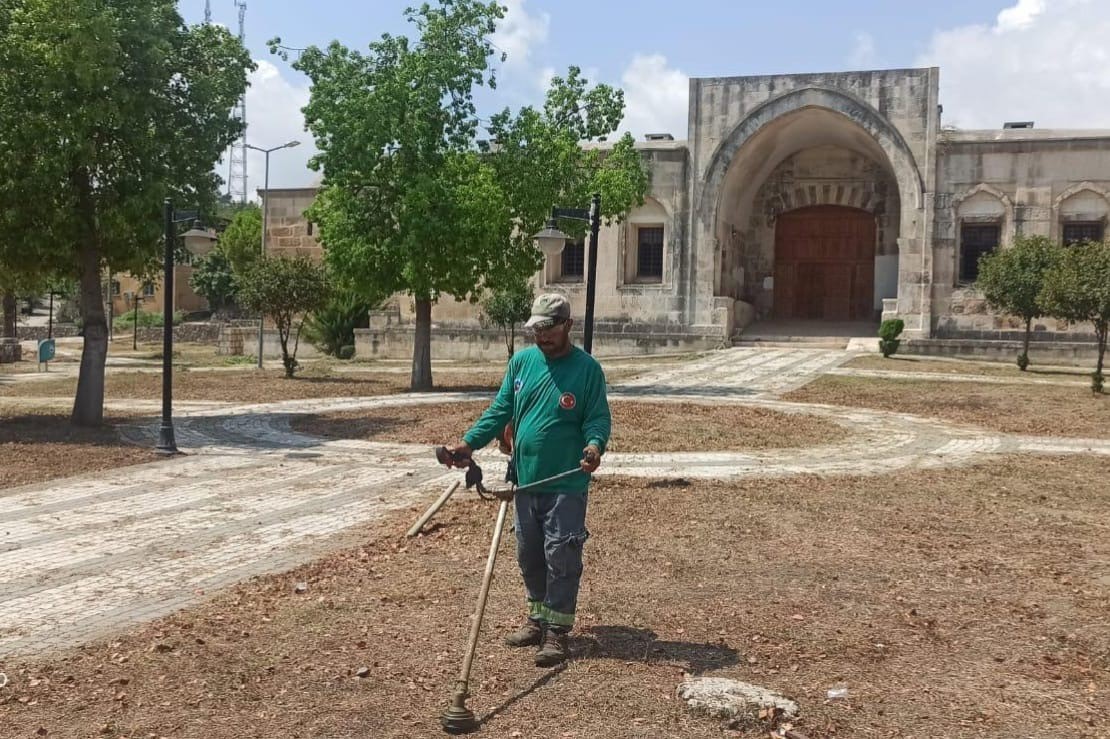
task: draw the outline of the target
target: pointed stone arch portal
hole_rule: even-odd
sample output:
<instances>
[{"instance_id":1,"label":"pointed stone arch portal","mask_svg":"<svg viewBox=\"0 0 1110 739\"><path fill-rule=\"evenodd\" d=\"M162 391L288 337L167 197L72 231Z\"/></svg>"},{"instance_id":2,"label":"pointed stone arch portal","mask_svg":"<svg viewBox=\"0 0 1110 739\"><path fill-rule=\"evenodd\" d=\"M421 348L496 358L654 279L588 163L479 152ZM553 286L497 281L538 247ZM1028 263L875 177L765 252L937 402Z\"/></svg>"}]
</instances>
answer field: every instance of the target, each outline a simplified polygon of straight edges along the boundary
<instances>
[{"instance_id":1,"label":"pointed stone arch portal","mask_svg":"<svg viewBox=\"0 0 1110 739\"><path fill-rule=\"evenodd\" d=\"M709 160L695 209L695 228L705 228L706 241L717 246L713 295L734 299L742 312L756 320L820 320L834 322L876 322L889 299L910 301L914 296L901 294L901 265L919 249L922 232L923 185L913 156L902 134L876 110L848 94L828 89L805 88L776 97L752 111L721 140Z\"/></svg>"},{"instance_id":2,"label":"pointed stone arch portal","mask_svg":"<svg viewBox=\"0 0 1110 739\"><path fill-rule=\"evenodd\" d=\"M816 205L785 212L778 217L775 230L774 293L774 319L789 319L849 321L870 320L873 315L874 271L877 228L875 216L863 209L832 205Z\"/></svg>"}]
</instances>

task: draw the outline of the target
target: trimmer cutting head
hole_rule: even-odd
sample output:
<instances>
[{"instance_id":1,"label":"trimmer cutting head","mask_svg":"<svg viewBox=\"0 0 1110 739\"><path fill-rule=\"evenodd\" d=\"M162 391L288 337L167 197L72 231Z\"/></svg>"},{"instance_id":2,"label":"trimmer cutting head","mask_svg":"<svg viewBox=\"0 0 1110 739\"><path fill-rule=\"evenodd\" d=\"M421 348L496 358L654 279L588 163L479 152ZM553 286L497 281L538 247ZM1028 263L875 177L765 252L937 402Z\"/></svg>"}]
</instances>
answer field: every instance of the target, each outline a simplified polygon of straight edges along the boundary
<instances>
[{"instance_id":1,"label":"trimmer cutting head","mask_svg":"<svg viewBox=\"0 0 1110 739\"><path fill-rule=\"evenodd\" d=\"M463 705L453 705L441 714L441 724L446 732L453 735L468 734L477 731L479 727L479 723L473 713Z\"/></svg>"}]
</instances>

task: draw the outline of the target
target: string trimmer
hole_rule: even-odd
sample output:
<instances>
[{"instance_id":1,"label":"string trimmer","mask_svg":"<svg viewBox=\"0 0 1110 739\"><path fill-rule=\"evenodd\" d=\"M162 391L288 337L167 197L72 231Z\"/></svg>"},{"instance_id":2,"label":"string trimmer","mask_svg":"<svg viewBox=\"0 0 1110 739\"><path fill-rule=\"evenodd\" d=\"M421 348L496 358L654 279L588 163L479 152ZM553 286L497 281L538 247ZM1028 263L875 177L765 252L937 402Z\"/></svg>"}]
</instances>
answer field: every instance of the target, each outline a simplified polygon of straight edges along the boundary
<instances>
[{"instance_id":1,"label":"string trimmer","mask_svg":"<svg viewBox=\"0 0 1110 739\"><path fill-rule=\"evenodd\" d=\"M466 706L469 678L486 605L509 502L517 493L583 472L578 467L526 485L499 490L488 490L482 483L482 471L471 457L451 452L444 447L440 447L436 449L437 460L443 464L450 462L457 465L468 463L466 478L466 488L474 487L481 498L489 500L498 499L500 503L485 570L471 627L463 663L455 685L451 705L441 714L441 723L446 732L452 734L464 734L476 731L480 727L476 717Z\"/></svg>"}]
</instances>

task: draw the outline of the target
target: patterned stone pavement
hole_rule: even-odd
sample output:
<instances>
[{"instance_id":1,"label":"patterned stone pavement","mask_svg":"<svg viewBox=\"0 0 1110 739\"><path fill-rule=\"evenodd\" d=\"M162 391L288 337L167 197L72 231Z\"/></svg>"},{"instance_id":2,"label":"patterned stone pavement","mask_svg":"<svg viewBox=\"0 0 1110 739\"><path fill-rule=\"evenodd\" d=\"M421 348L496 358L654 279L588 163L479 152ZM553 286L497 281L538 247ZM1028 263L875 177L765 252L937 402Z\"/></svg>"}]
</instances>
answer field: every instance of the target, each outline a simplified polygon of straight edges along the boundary
<instances>
[{"instance_id":1,"label":"patterned stone pavement","mask_svg":"<svg viewBox=\"0 0 1110 739\"><path fill-rule=\"evenodd\" d=\"M289 419L298 414L416 404L434 405L489 397L483 394L459 393L300 401L237 406L197 403L180 408L176 426L178 444L188 456L113 472L0 491L0 660L80 643L194 603L205 593L256 574L283 570L349 542L351 527L398 508L428 501L458 474L435 466L427 447L346 440L324 440L292 432ZM1008 436L907 415L785 402L773 397L836 368L852 356L845 352L803 349L731 349L647 375L612 389L612 399L745 404L825 417L845 427L844 438L826 446L750 453L609 454L603 473L652 477L733 478L750 475L837 474L880 474L899 467L937 467L969 463L981 454L1018 453L1110 453L1110 441ZM137 443L153 444L156 425L130 426L124 433ZM482 461L491 476L503 472L501 455L486 452Z\"/></svg>"}]
</instances>

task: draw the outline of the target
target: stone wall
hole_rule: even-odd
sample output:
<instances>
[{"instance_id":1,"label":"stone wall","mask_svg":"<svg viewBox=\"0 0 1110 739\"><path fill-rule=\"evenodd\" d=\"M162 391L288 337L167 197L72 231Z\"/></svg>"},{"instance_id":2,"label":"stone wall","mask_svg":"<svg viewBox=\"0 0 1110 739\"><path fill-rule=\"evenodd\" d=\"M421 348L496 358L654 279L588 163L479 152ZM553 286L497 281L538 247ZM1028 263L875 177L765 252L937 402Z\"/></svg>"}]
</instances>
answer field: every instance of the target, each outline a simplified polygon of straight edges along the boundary
<instances>
[{"instance_id":1,"label":"stone wall","mask_svg":"<svg viewBox=\"0 0 1110 739\"><path fill-rule=\"evenodd\" d=\"M17 326L16 334L19 339L25 341L30 340L37 341L47 339L50 332L56 338L72 337L79 335L79 330L75 324L55 324L51 332L47 326Z\"/></svg>"},{"instance_id":2,"label":"stone wall","mask_svg":"<svg viewBox=\"0 0 1110 739\"><path fill-rule=\"evenodd\" d=\"M950 339L935 338L931 339L913 339L903 342L899 349L901 354L928 356L944 356L956 358L979 359L1012 363L1020 353L1023 345L1020 339L998 340L978 338ZM1093 340L1089 342L1063 341L1043 341L1031 343L1029 353L1031 364L1089 367L1093 370L1097 355L1097 348Z\"/></svg>"},{"instance_id":3,"label":"stone wall","mask_svg":"<svg viewBox=\"0 0 1110 739\"><path fill-rule=\"evenodd\" d=\"M1063 224L1071 220L1103 222L1104 228L1110 215L1110 132L1094 132L1012 129L993 131L948 131L940 138L935 218L933 299L935 337L944 338L995 339L1020 327L1020 320L990 313L980 292L960 279L960 233L962 224L997 224L1004 249L1019 235L1041 235L1060 241ZM1054 340L1091 336L1092 327L1045 319L1035 322L1037 339Z\"/></svg>"},{"instance_id":4,"label":"stone wall","mask_svg":"<svg viewBox=\"0 0 1110 739\"><path fill-rule=\"evenodd\" d=\"M723 342L722 337L687 333L643 332L623 331L618 333L595 329L593 352L597 357L681 353L719 348ZM435 330L432 335L431 356L436 360L477 361L504 361L507 353L503 335L497 330L460 328ZM387 330L356 329L356 359L412 359L414 343L414 330L410 327L393 327ZM529 344L527 337L518 334L516 344L518 350ZM579 334L574 340L580 345L582 339Z\"/></svg>"},{"instance_id":5,"label":"stone wall","mask_svg":"<svg viewBox=\"0 0 1110 739\"><path fill-rule=\"evenodd\" d=\"M285 256L289 257L303 255L319 259L322 252L315 225L309 222L304 214L314 201L318 189L310 188L271 189L267 194L267 253L276 256Z\"/></svg>"},{"instance_id":6,"label":"stone wall","mask_svg":"<svg viewBox=\"0 0 1110 739\"><path fill-rule=\"evenodd\" d=\"M0 338L0 364L17 362L22 361L22 348L20 342L17 340L5 338Z\"/></svg>"},{"instance_id":7,"label":"stone wall","mask_svg":"<svg viewBox=\"0 0 1110 739\"><path fill-rule=\"evenodd\" d=\"M217 353L221 355L234 356L257 356L258 338L258 322L240 322L220 325L217 342ZM280 338L277 329L267 328L263 332L263 357L268 360L281 358ZM310 342L303 340L296 344L296 357L304 359L324 356ZM290 338L291 350L298 338L295 330Z\"/></svg>"}]
</instances>

